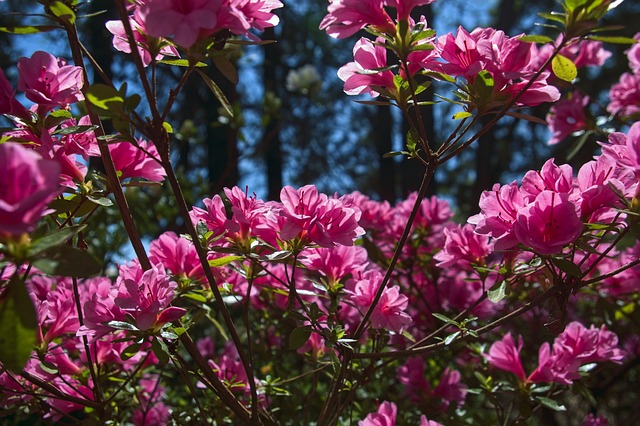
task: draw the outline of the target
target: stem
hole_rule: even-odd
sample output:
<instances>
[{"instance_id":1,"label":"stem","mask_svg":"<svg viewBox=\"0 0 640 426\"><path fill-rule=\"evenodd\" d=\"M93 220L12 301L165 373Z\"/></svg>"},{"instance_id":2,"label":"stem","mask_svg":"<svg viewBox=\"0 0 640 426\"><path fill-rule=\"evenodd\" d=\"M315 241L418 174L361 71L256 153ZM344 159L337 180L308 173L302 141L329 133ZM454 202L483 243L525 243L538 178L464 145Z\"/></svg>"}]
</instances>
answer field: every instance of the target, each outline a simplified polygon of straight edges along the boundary
<instances>
[{"instance_id":1,"label":"stem","mask_svg":"<svg viewBox=\"0 0 640 426\"><path fill-rule=\"evenodd\" d=\"M143 270L151 269L151 265L133 218L117 174L115 166L107 144L101 137L105 135L103 126L99 117L93 110L91 103L87 100L86 91L90 84L84 63L79 39L75 25L65 24L66 30L75 64L82 68L84 81L83 90L85 97L85 105L92 124L98 127L94 131L97 138L102 160L105 170L109 187L113 193L127 234L138 259Z\"/></svg>"},{"instance_id":2,"label":"stem","mask_svg":"<svg viewBox=\"0 0 640 426\"><path fill-rule=\"evenodd\" d=\"M376 293L375 297L356 330L352 338L358 340L365 331L367 323L390 280L396 265L402 253L402 250L408 238L414 221L421 206L421 202L425 195L429 184L435 172L437 166L434 162L430 162L425 171L418 194L417 198L409 217L407 223L389 264L382 282Z\"/></svg>"},{"instance_id":3,"label":"stem","mask_svg":"<svg viewBox=\"0 0 640 426\"><path fill-rule=\"evenodd\" d=\"M95 365L92 358L88 341L86 335L81 336L89 367L90 374L94 385L93 387L94 399L98 402L102 402L103 397L96 370L95 369ZM83 315L80 299L78 285L77 277L72 277L73 294L78 315L78 320L81 327L84 326Z\"/></svg>"},{"instance_id":4,"label":"stem","mask_svg":"<svg viewBox=\"0 0 640 426\"><path fill-rule=\"evenodd\" d=\"M180 186L170 161L168 157L168 153L161 153L164 168L167 174L167 178L169 182L176 200L178 207L188 232L192 239L201 264L206 277L227 327L237 350L242 364L247 376L252 393L255 392L255 381L252 367L243 349L242 344L236 328L218 287L214 276L208 263L207 254L199 241L198 235L189 215L188 207ZM239 404L237 400L234 399L235 403Z\"/></svg>"}]
</instances>

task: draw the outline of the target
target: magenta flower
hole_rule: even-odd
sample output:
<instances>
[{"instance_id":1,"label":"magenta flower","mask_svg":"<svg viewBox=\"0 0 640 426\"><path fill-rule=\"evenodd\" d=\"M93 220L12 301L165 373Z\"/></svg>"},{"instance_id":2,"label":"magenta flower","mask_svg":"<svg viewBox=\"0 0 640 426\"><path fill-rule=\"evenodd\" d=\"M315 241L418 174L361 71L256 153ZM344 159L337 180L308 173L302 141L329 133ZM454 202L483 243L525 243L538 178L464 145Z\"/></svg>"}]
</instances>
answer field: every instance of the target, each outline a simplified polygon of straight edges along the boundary
<instances>
[{"instance_id":1,"label":"magenta flower","mask_svg":"<svg viewBox=\"0 0 640 426\"><path fill-rule=\"evenodd\" d=\"M159 155L157 149L153 143L138 139L138 144L139 148L128 142L120 142L107 145L110 151L118 174L121 181L130 178L140 178L155 182L162 182L167 174L159 162Z\"/></svg>"},{"instance_id":2,"label":"magenta flower","mask_svg":"<svg viewBox=\"0 0 640 426\"><path fill-rule=\"evenodd\" d=\"M285 241L297 238L304 244L312 243L325 247L332 247L336 245L353 245L354 240L359 236L364 234L364 230L357 224L360 217L360 211L353 208L346 207L337 199L328 197L324 194L319 193L316 187L312 185L308 185L297 190L286 185L281 191L282 209L280 213L280 238Z\"/></svg>"},{"instance_id":3,"label":"magenta flower","mask_svg":"<svg viewBox=\"0 0 640 426\"><path fill-rule=\"evenodd\" d=\"M560 100L551 107L549 113L546 118L547 123L552 134L551 138L548 142L549 145L555 145L574 132L581 130L587 129L589 124L585 113L585 109L589 103L589 96L584 96L578 91L574 91L569 94L568 98Z\"/></svg>"},{"instance_id":4,"label":"magenta flower","mask_svg":"<svg viewBox=\"0 0 640 426\"><path fill-rule=\"evenodd\" d=\"M156 240L151 243L149 251L150 255L150 261L157 265L161 265L167 269L174 275L192 277L195 271L199 269L200 263L193 242L180 237L172 232L165 232Z\"/></svg>"},{"instance_id":5,"label":"magenta flower","mask_svg":"<svg viewBox=\"0 0 640 426\"><path fill-rule=\"evenodd\" d=\"M155 58L151 58L150 47L150 37L144 25L144 21L140 13L139 7L129 19L137 49L143 64L145 67L149 65L153 59L160 60L165 56L179 57L180 56L175 47L164 43L157 54ZM107 29L113 36L113 44L114 48L121 52L128 53L132 52L123 23L119 20L107 21L105 25Z\"/></svg>"},{"instance_id":6,"label":"magenta flower","mask_svg":"<svg viewBox=\"0 0 640 426\"><path fill-rule=\"evenodd\" d=\"M488 237L475 233L473 225L467 224L463 226L459 225L453 228L444 228L445 241L444 248L433 257L438 261L437 266L441 268L446 268L456 264L467 265L471 264L478 265L483 265L485 257L490 253L488 243Z\"/></svg>"},{"instance_id":7,"label":"magenta flower","mask_svg":"<svg viewBox=\"0 0 640 426\"><path fill-rule=\"evenodd\" d=\"M0 68L0 114L9 114L29 120L31 120L31 114L15 97L15 91L7 79L3 71Z\"/></svg>"},{"instance_id":8,"label":"magenta flower","mask_svg":"<svg viewBox=\"0 0 640 426\"><path fill-rule=\"evenodd\" d=\"M393 72L389 70L377 72L371 71L386 66L386 50L383 46L375 45L367 38L362 38L355 43L353 51L355 61L342 66L338 71L339 78L345 82L344 89L345 93L352 95L367 93L374 98L380 94L375 89L381 87L395 92L394 76ZM385 42L379 37L376 42Z\"/></svg>"},{"instance_id":9,"label":"magenta flower","mask_svg":"<svg viewBox=\"0 0 640 426\"><path fill-rule=\"evenodd\" d=\"M468 222L476 225L475 232L484 235L488 235L493 238L494 249L499 251L508 249L517 245L518 241L514 231L514 225L519 211L527 205L526 194L518 186L516 181L510 184L506 185L495 184L491 191L484 191L481 195L479 203L481 211L480 213L469 218Z\"/></svg>"},{"instance_id":10,"label":"magenta flower","mask_svg":"<svg viewBox=\"0 0 640 426\"><path fill-rule=\"evenodd\" d=\"M488 362L494 366L502 370L512 372L522 381L526 381L526 375L524 371L520 357L520 353L523 346L523 340L521 336L519 338L517 347L511 333L507 333L500 342L498 341L492 344L488 354L484 356Z\"/></svg>"},{"instance_id":11,"label":"magenta flower","mask_svg":"<svg viewBox=\"0 0 640 426\"><path fill-rule=\"evenodd\" d=\"M125 313L131 315L135 320L137 327L142 330L160 327L165 324L177 320L187 312L182 308L169 306L174 296L174 292L178 285L159 268L155 266L148 270L137 280L130 279L120 276L117 281L118 293L113 303Z\"/></svg>"},{"instance_id":12,"label":"magenta flower","mask_svg":"<svg viewBox=\"0 0 640 426\"><path fill-rule=\"evenodd\" d=\"M385 329L399 333L408 325L412 323L412 319L405 311L408 306L408 298L404 295L400 294L400 286L386 287L380 299L374 309L371 315L371 327L378 329ZM357 307L364 311L370 307L381 284L383 279L382 273L374 270L366 271L359 279L354 280L353 290L346 290L347 293L351 295L351 299Z\"/></svg>"},{"instance_id":13,"label":"magenta flower","mask_svg":"<svg viewBox=\"0 0 640 426\"><path fill-rule=\"evenodd\" d=\"M218 15L222 6L221 0L150 0L139 9L141 22L152 37L167 37L172 35L176 44L186 48L190 47L200 40L213 33L218 27Z\"/></svg>"},{"instance_id":14,"label":"magenta flower","mask_svg":"<svg viewBox=\"0 0 640 426\"><path fill-rule=\"evenodd\" d=\"M70 104L84 99L81 89L83 85L82 69L80 67L68 65L64 60L56 58L47 52L37 51L29 58L20 58L17 65L19 72L18 89L24 91L28 99L38 104L39 113L43 114L56 107L65 107Z\"/></svg>"},{"instance_id":15,"label":"magenta flower","mask_svg":"<svg viewBox=\"0 0 640 426\"><path fill-rule=\"evenodd\" d=\"M37 221L49 212L46 208L51 201L60 193L59 180L60 166L54 161L44 159L34 152L16 143L2 143L0 147L0 236L18 235L23 233L32 231Z\"/></svg>"},{"instance_id":16,"label":"magenta flower","mask_svg":"<svg viewBox=\"0 0 640 426\"><path fill-rule=\"evenodd\" d=\"M640 74L640 33L636 33L634 38L638 41L634 44L625 52L629 61L629 66L635 75Z\"/></svg>"},{"instance_id":17,"label":"magenta flower","mask_svg":"<svg viewBox=\"0 0 640 426\"><path fill-rule=\"evenodd\" d=\"M411 12L415 7L422 5L427 5L435 2L437 0L388 0L389 5L397 9L397 20L409 20Z\"/></svg>"},{"instance_id":18,"label":"magenta flower","mask_svg":"<svg viewBox=\"0 0 640 426\"><path fill-rule=\"evenodd\" d=\"M477 38L459 26L456 36L450 33L442 36L438 38L438 46L441 52L440 57L447 62L442 66L442 70L449 75L465 77L467 79L474 77L483 69L484 58L477 49Z\"/></svg>"},{"instance_id":19,"label":"magenta flower","mask_svg":"<svg viewBox=\"0 0 640 426\"><path fill-rule=\"evenodd\" d=\"M252 39L256 39L249 31L253 28L263 32L265 28L277 26L279 22L278 16L272 13L273 9L281 8L284 5L278 0L224 0L222 8L218 15L218 26L221 28L227 28L234 34L247 36Z\"/></svg>"},{"instance_id":20,"label":"magenta flower","mask_svg":"<svg viewBox=\"0 0 640 426\"><path fill-rule=\"evenodd\" d=\"M582 218L589 219L593 213L617 207L621 207L619 197L612 188L616 188L618 192L624 193L625 189L624 184L615 177L616 164L614 160L610 157L602 155L596 159L586 163L579 169L576 181L578 186L581 201L580 208Z\"/></svg>"},{"instance_id":21,"label":"magenta flower","mask_svg":"<svg viewBox=\"0 0 640 426\"><path fill-rule=\"evenodd\" d=\"M539 171L528 171L522 179L522 189L531 197L535 197L544 190L548 190L561 193L570 193L573 189L573 170L571 166L567 164L560 165L556 165L553 158L547 160Z\"/></svg>"},{"instance_id":22,"label":"magenta flower","mask_svg":"<svg viewBox=\"0 0 640 426\"><path fill-rule=\"evenodd\" d=\"M457 370L453 370L448 367L442 373L439 384L434 390L434 396L441 398L443 400L442 407L446 410L451 403L455 403L459 406L463 405L465 401L467 393L467 386L461 382L461 373Z\"/></svg>"},{"instance_id":23,"label":"magenta flower","mask_svg":"<svg viewBox=\"0 0 640 426\"><path fill-rule=\"evenodd\" d=\"M212 238L216 238L225 235L229 232L237 232L241 229L238 224L228 219L223 201L219 195L214 195L214 197L210 199L207 198L203 199L204 209L195 206L190 213L191 220L196 226L199 222L203 222L207 226L209 230L213 232Z\"/></svg>"},{"instance_id":24,"label":"magenta flower","mask_svg":"<svg viewBox=\"0 0 640 426\"><path fill-rule=\"evenodd\" d=\"M328 13L321 22L319 28L326 31L331 37L338 38L345 38L350 36L369 25L374 27L381 32L391 34L396 34L395 24L384 9L387 4L387 0L331 0L328 9Z\"/></svg>"},{"instance_id":25,"label":"magenta flower","mask_svg":"<svg viewBox=\"0 0 640 426\"><path fill-rule=\"evenodd\" d=\"M570 200L568 194L544 190L536 197L534 202L518 212L517 219L514 227L515 235L522 244L533 249L537 253L544 255L549 255L561 252L564 247L578 239L582 233L583 224L580 218L579 207Z\"/></svg>"},{"instance_id":26,"label":"magenta flower","mask_svg":"<svg viewBox=\"0 0 640 426\"><path fill-rule=\"evenodd\" d=\"M397 407L394 403L386 401L379 405L377 412L368 414L366 418L358 422L358 426L396 426Z\"/></svg>"},{"instance_id":27,"label":"magenta flower","mask_svg":"<svg viewBox=\"0 0 640 426\"><path fill-rule=\"evenodd\" d=\"M640 73L633 74L627 73L623 73L620 78L619 82L611 87L609 94L610 100L607 110L612 115L619 115L625 117L640 113Z\"/></svg>"}]
</instances>

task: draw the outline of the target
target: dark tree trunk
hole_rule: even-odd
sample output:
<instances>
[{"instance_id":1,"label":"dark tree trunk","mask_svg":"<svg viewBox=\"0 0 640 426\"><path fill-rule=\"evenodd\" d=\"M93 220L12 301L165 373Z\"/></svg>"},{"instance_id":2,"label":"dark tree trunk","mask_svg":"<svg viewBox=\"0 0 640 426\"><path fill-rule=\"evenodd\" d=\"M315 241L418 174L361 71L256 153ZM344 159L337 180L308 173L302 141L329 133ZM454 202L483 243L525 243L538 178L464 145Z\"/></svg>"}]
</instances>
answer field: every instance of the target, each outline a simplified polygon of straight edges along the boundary
<instances>
[{"instance_id":1,"label":"dark tree trunk","mask_svg":"<svg viewBox=\"0 0 640 426\"><path fill-rule=\"evenodd\" d=\"M283 184L283 179L282 174L283 162L280 133L280 124L279 113L275 111L267 111L266 113L270 115L262 137L261 146L264 151L267 174L268 199L272 200L279 199L279 195ZM276 43L272 43L264 46L263 80L265 93L271 92L277 95L277 91L280 82L279 77L279 68L282 64L280 46ZM267 28L264 33L263 40L275 40L275 34L273 28Z\"/></svg>"}]
</instances>

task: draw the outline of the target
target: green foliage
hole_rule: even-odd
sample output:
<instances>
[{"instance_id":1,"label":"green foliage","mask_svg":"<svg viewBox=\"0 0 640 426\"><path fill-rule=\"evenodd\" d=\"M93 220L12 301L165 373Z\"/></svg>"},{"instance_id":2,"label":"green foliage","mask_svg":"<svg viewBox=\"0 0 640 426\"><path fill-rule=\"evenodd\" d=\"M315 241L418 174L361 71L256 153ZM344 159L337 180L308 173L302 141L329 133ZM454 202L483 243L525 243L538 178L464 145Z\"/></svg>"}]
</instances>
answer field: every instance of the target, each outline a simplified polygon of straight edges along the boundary
<instances>
[{"instance_id":1,"label":"green foliage","mask_svg":"<svg viewBox=\"0 0 640 426\"><path fill-rule=\"evenodd\" d=\"M21 372L30 356L37 338L38 326L36 312L25 285L15 274L9 281L0 297L0 361L7 368L15 373Z\"/></svg>"}]
</instances>

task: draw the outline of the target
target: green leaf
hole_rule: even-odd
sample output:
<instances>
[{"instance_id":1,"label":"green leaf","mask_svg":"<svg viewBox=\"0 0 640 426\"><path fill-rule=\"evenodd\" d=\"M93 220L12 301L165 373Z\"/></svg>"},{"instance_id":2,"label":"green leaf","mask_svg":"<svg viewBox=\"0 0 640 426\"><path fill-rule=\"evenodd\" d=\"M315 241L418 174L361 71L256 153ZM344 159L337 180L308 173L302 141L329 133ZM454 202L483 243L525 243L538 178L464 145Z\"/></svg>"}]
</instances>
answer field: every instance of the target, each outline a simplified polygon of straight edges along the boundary
<instances>
[{"instance_id":1,"label":"green leaf","mask_svg":"<svg viewBox=\"0 0 640 426\"><path fill-rule=\"evenodd\" d=\"M101 271L101 265L88 252L65 245L62 245L39 253L44 257L33 261L33 265L45 273L50 275L67 276L82 278L88 278L97 274Z\"/></svg>"},{"instance_id":2,"label":"green leaf","mask_svg":"<svg viewBox=\"0 0 640 426\"><path fill-rule=\"evenodd\" d=\"M542 18L558 22L562 24L565 24L566 19L566 15L562 13L553 12L551 13L538 13L538 16L542 17Z\"/></svg>"},{"instance_id":3,"label":"green leaf","mask_svg":"<svg viewBox=\"0 0 640 426\"><path fill-rule=\"evenodd\" d=\"M0 27L0 32L15 34L35 34L43 32L48 32L61 27L53 26L6 26Z\"/></svg>"},{"instance_id":4,"label":"green leaf","mask_svg":"<svg viewBox=\"0 0 640 426\"><path fill-rule=\"evenodd\" d=\"M447 336L444 340L444 344L447 346L449 345L460 335L461 331L457 331Z\"/></svg>"},{"instance_id":5,"label":"green leaf","mask_svg":"<svg viewBox=\"0 0 640 426\"><path fill-rule=\"evenodd\" d=\"M465 111L461 111L456 113L451 117L455 120L458 120L470 117L474 116L473 115L471 112Z\"/></svg>"},{"instance_id":6,"label":"green leaf","mask_svg":"<svg viewBox=\"0 0 640 426\"><path fill-rule=\"evenodd\" d=\"M70 25L74 24L76 17L75 12L64 3L60 1L53 1L49 6L49 8L54 15Z\"/></svg>"},{"instance_id":7,"label":"green leaf","mask_svg":"<svg viewBox=\"0 0 640 426\"><path fill-rule=\"evenodd\" d=\"M199 75L200 75L207 86L212 92L220 102L222 106L230 117L234 117L233 109L230 103L227 98L222 91L214 81L205 73L200 70L196 70Z\"/></svg>"},{"instance_id":8,"label":"green leaf","mask_svg":"<svg viewBox=\"0 0 640 426\"><path fill-rule=\"evenodd\" d=\"M0 299L0 362L7 368L15 373L21 372L30 356L37 339L37 333L38 323L35 309L23 282L14 275L10 281L6 290Z\"/></svg>"},{"instance_id":9,"label":"green leaf","mask_svg":"<svg viewBox=\"0 0 640 426\"><path fill-rule=\"evenodd\" d=\"M438 319L446 323L453 325L457 327L460 327L460 324L457 322L453 320L442 314L436 313L432 313L433 316Z\"/></svg>"},{"instance_id":10,"label":"green leaf","mask_svg":"<svg viewBox=\"0 0 640 426\"><path fill-rule=\"evenodd\" d=\"M58 135L79 134L94 130L99 126L89 125L85 125L83 126L71 126L63 128L56 129L55 131L50 134L54 135Z\"/></svg>"},{"instance_id":11,"label":"green leaf","mask_svg":"<svg viewBox=\"0 0 640 426\"><path fill-rule=\"evenodd\" d=\"M230 256L226 256L219 258L209 260L208 262L210 267L220 267L228 265L230 263L234 262L234 261L242 259L242 256L232 255Z\"/></svg>"},{"instance_id":12,"label":"green leaf","mask_svg":"<svg viewBox=\"0 0 640 426\"><path fill-rule=\"evenodd\" d=\"M524 35L526 36L519 37L518 40L523 42L534 43L551 43L555 41L551 38L547 36L541 35Z\"/></svg>"},{"instance_id":13,"label":"green leaf","mask_svg":"<svg viewBox=\"0 0 640 426\"><path fill-rule=\"evenodd\" d=\"M134 331L139 331L139 328L132 324L124 321L118 321L114 320L106 323L106 325L115 329L121 330Z\"/></svg>"},{"instance_id":14,"label":"green leaf","mask_svg":"<svg viewBox=\"0 0 640 426\"><path fill-rule=\"evenodd\" d=\"M174 133L173 129L170 123L169 123L165 121L165 122L162 123L162 125L165 130L168 134L170 134Z\"/></svg>"},{"instance_id":15,"label":"green leaf","mask_svg":"<svg viewBox=\"0 0 640 426\"><path fill-rule=\"evenodd\" d=\"M613 44L634 44L638 41L633 38L620 36L590 36L589 39Z\"/></svg>"},{"instance_id":16,"label":"green leaf","mask_svg":"<svg viewBox=\"0 0 640 426\"><path fill-rule=\"evenodd\" d=\"M75 225L56 230L41 238L33 242L29 250L29 255L34 256L44 251L62 244L81 231L87 226L85 225Z\"/></svg>"},{"instance_id":17,"label":"green leaf","mask_svg":"<svg viewBox=\"0 0 640 426\"><path fill-rule=\"evenodd\" d=\"M174 66L185 67L189 67L190 65L188 60L186 59L164 59L157 62L161 63L166 64ZM203 62L196 62L195 67L199 68L203 67L207 67L207 64Z\"/></svg>"},{"instance_id":18,"label":"green leaf","mask_svg":"<svg viewBox=\"0 0 640 426\"><path fill-rule=\"evenodd\" d=\"M409 152L403 151L393 151L383 154L383 158L390 158L403 155L409 155Z\"/></svg>"},{"instance_id":19,"label":"green leaf","mask_svg":"<svg viewBox=\"0 0 640 426\"><path fill-rule=\"evenodd\" d=\"M121 352L120 357L123 361L125 361L131 358L136 355L139 351L141 347L142 343L133 343L127 347Z\"/></svg>"},{"instance_id":20,"label":"green leaf","mask_svg":"<svg viewBox=\"0 0 640 426\"><path fill-rule=\"evenodd\" d=\"M238 73L234 65L226 56L222 55L214 55L211 59L216 68L220 71L222 75L235 85L238 83Z\"/></svg>"},{"instance_id":21,"label":"green leaf","mask_svg":"<svg viewBox=\"0 0 640 426\"><path fill-rule=\"evenodd\" d=\"M121 112L123 111L124 101L122 94L112 87L107 85L98 83L89 87L86 92L86 97L89 102L102 110L113 113Z\"/></svg>"},{"instance_id":22,"label":"green leaf","mask_svg":"<svg viewBox=\"0 0 640 426\"><path fill-rule=\"evenodd\" d=\"M113 205L114 204L112 200L106 197L97 197L95 196L89 195L88 194L87 199L93 203L104 207L109 207Z\"/></svg>"},{"instance_id":23,"label":"green leaf","mask_svg":"<svg viewBox=\"0 0 640 426\"><path fill-rule=\"evenodd\" d=\"M567 259L561 258L552 258L552 262L562 271L566 273L572 277L578 278L582 276L582 272L579 266Z\"/></svg>"},{"instance_id":24,"label":"green leaf","mask_svg":"<svg viewBox=\"0 0 640 426\"><path fill-rule=\"evenodd\" d=\"M304 326L302 327L298 327L293 330L289 336L288 342L288 346L290 350L296 350L303 346L308 340L310 336L312 331L310 326Z\"/></svg>"},{"instance_id":25,"label":"green leaf","mask_svg":"<svg viewBox=\"0 0 640 426\"><path fill-rule=\"evenodd\" d=\"M168 363L169 359L169 355L167 346L160 340L155 337L152 341L151 348L153 352L160 362L160 365L164 365Z\"/></svg>"},{"instance_id":26,"label":"green leaf","mask_svg":"<svg viewBox=\"0 0 640 426\"><path fill-rule=\"evenodd\" d=\"M503 280L495 285L487 292L487 296L489 300L493 303L497 303L501 301L506 297L507 281Z\"/></svg>"},{"instance_id":27,"label":"green leaf","mask_svg":"<svg viewBox=\"0 0 640 426\"><path fill-rule=\"evenodd\" d=\"M562 412L560 411L566 411L566 407L565 406L560 404L556 401L552 399L544 397L538 396L537 395L534 399L542 405L554 411Z\"/></svg>"},{"instance_id":28,"label":"green leaf","mask_svg":"<svg viewBox=\"0 0 640 426\"><path fill-rule=\"evenodd\" d=\"M577 69L574 63L568 58L562 55L558 54L553 58L552 63L552 69L555 75L560 79L569 82L573 81L577 76Z\"/></svg>"}]
</instances>

